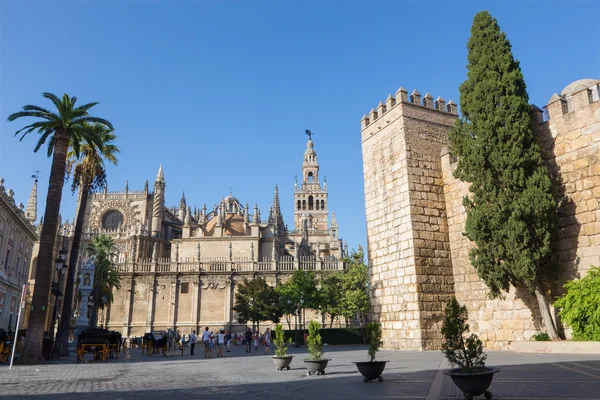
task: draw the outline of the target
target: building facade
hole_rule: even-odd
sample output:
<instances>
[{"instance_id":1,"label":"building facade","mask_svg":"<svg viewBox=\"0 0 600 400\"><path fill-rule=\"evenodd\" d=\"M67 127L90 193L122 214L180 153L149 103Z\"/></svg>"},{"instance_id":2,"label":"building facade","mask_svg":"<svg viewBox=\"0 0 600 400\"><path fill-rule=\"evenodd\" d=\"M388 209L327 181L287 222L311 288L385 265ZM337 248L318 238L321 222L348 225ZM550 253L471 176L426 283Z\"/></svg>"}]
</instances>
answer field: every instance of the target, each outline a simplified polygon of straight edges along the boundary
<instances>
[{"instance_id":1,"label":"building facade","mask_svg":"<svg viewBox=\"0 0 600 400\"><path fill-rule=\"evenodd\" d=\"M37 179L35 182L26 208L22 203L16 204L13 191L4 187L4 179L0 179L0 319L0 328L13 332L17 330L17 318L23 285L27 282L34 243L39 239L33 224L36 218Z\"/></svg>"},{"instance_id":2,"label":"building facade","mask_svg":"<svg viewBox=\"0 0 600 400\"><path fill-rule=\"evenodd\" d=\"M319 167L313 141L309 137L304 154L301 185L296 182L294 192L294 227L289 230L281 211L278 189L275 185L273 202L266 217L262 215L257 205L244 204L230 193L211 209L206 208L192 210L184 194L178 206L172 207L165 206L166 175L161 165L151 190L147 181L142 191L130 191L127 184L124 191L92 194L86 206L82 250L94 235L107 234L114 238L118 254L117 267L121 277L121 289L114 292L114 300L100 316L100 323L127 336L141 335L153 329L179 328L184 333L203 326L236 328L238 315L232 310L235 300L236 285L245 278L264 276L271 286L288 279L295 270L303 269L317 272L343 269L344 248L338 233L338 226L333 212L330 221L327 187L326 182L320 183L318 175Z\"/></svg>"},{"instance_id":3,"label":"building facade","mask_svg":"<svg viewBox=\"0 0 600 400\"><path fill-rule=\"evenodd\" d=\"M417 90L410 95L401 87L395 96L390 96L361 120L362 146L369 261L373 290L372 300L375 317L382 322L386 348L419 350L440 348L442 341L440 330L444 304L453 296L468 307L471 331L478 334L488 348L506 349L512 341L527 340L543 328L536 300L523 288L512 287L503 299L489 300L487 288L469 262L468 253L472 245L463 234L466 215L462 200L468 193L468 185L454 178L455 161L446 149L448 134L458 115L456 104L426 94L423 98ZM558 207L559 223L557 237L553 245L560 266L561 276L548 296L549 301L562 293L562 284L568 279L585 275L591 265L600 265L600 116L600 80L584 79L570 84L559 94L553 95L543 111L534 106L534 133L553 181Z\"/></svg>"}]
</instances>

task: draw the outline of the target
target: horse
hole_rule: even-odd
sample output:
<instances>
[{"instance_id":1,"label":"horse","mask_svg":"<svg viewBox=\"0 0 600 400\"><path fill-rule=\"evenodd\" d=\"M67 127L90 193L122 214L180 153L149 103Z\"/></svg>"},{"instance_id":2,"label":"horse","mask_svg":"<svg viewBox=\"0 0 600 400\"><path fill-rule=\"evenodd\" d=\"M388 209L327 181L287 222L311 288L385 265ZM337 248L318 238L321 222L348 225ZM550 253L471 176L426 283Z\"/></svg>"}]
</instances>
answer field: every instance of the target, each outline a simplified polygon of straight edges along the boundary
<instances>
[{"instance_id":1,"label":"horse","mask_svg":"<svg viewBox=\"0 0 600 400\"><path fill-rule=\"evenodd\" d=\"M171 356L173 356L177 346L177 334L173 330L169 328L167 332L167 342L168 348L167 352L171 354Z\"/></svg>"}]
</instances>

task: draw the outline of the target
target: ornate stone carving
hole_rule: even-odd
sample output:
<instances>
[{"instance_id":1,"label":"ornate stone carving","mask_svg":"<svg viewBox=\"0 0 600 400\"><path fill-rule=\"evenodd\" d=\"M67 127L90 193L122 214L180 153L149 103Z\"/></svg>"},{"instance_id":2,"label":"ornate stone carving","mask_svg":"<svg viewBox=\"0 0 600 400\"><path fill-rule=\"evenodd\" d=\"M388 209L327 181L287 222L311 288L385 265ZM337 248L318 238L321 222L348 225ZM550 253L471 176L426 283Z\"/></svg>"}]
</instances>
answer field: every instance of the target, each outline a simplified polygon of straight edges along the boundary
<instances>
[{"instance_id":1,"label":"ornate stone carving","mask_svg":"<svg viewBox=\"0 0 600 400\"><path fill-rule=\"evenodd\" d=\"M124 216L123 226L141 223L140 217L141 213L137 204L131 199L112 199L106 201L94 202L89 222L88 228L94 230L98 230L102 229L102 217L108 210L115 209L121 212Z\"/></svg>"}]
</instances>

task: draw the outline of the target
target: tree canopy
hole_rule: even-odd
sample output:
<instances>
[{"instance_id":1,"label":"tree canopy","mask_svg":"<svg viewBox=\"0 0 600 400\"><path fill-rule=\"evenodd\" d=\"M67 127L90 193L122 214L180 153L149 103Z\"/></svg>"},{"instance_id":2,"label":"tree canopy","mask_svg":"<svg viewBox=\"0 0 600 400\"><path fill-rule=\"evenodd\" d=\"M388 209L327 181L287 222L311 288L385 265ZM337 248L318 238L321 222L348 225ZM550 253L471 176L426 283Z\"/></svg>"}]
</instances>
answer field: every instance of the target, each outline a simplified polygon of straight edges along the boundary
<instances>
[{"instance_id":1,"label":"tree canopy","mask_svg":"<svg viewBox=\"0 0 600 400\"><path fill-rule=\"evenodd\" d=\"M471 263L488 286L493 297L497 297L511 285L523 285L536 293L546 324L551 323L543 295L543 284L554 277L556 265L551 262L551 238L556 226L556 203L553 196L549 174L543 163L540 149L534 140L532 128L532 112L519 62L514 59L509 41L495 19L487 11L475 15L468 45L468 78L460 87L460 103L462 115L449 135L451 151L459 160L454 176L470 184L470 194L463 201L467 214L464 234L477 245L469 252Z\"/></svg>"},{"instance_id":2,"label":"tree canopy","mask_svg":"<svg viewBox=\"0 0 600 400\"><path fill-rule=\"evenodd\" d=\"M233 309L238 313L238 322L243 324L250 321L259 325L261 321L270 321L278 323L283 313L279 305L279 296L273 287L269 286L264 278L260 277L250 280L245 278L238 288Z\"/></svg>"}]
</instances>

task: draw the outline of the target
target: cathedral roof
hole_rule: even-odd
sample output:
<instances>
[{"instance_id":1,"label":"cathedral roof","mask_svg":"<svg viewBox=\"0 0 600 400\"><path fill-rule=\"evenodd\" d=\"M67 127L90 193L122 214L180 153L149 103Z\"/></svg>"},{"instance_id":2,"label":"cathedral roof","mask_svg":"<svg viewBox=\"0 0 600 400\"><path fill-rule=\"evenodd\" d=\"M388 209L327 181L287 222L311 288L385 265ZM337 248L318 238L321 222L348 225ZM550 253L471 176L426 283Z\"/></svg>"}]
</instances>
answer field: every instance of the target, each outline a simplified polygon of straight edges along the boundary
<instances>
[{"instance_id":1,"label":"cathedral roof","mask_svg":"<svg viewBox=\"0 0 600 400\"><path fill-rule=\"evenodd\" d=\"M244 221L244 217L242 215L231 213L227 213L225 221L224 230L224 235L231 236L244 236L246 232ZM218 217L214 217L206 224L206 236L213 236Z\"/></svg>"}]
</instances>

